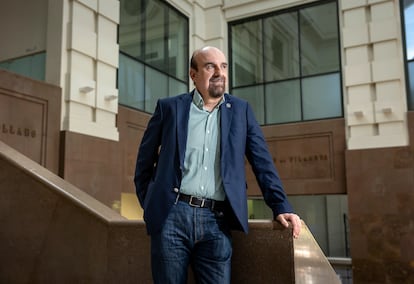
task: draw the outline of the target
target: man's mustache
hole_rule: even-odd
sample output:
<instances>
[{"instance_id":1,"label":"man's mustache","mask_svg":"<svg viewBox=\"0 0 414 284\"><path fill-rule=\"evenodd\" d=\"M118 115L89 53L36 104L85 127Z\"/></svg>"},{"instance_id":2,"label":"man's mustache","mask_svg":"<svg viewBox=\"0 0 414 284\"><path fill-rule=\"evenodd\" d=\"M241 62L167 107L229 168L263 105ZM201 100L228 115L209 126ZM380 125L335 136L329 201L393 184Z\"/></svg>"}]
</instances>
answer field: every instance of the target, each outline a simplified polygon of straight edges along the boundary
<instances>
[{"instance_id":1,"label":"man's mustache","mask_svg":"<svg viewBox=\"0 0 414 284\"><path fill-rule=\"evenodd\" d=\"M212 77L210 80L210 82L214 82L221 81L225 82L225 78L222 76L218 76L216 77Z\"/></svg>"}]
</instances>

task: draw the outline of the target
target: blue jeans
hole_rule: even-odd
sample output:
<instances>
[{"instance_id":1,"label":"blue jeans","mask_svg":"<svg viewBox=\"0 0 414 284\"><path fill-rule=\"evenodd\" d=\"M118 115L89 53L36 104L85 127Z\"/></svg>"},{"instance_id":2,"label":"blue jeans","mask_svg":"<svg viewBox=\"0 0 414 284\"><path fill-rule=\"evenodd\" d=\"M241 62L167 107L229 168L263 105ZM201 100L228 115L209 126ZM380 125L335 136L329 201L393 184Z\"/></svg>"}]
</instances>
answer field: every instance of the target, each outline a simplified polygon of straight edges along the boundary
<instances>
[{"instance_id":1,"label":"blue jeans","mask_svg":"<svg viewBox=\"0 0 414 284\"><path fill-rule=\"evenodd\" d=\"M207 208L200 208L192 207L188 204L179 200L172 208L160 233L151 236L151 260L153 280L155 284L183 284L187 282L188 268L191 265L197 283L204 284L223 284L230 283L231 269L232 243L229 229L223 216L216 213Z\"/></svg>"}]
</instances>

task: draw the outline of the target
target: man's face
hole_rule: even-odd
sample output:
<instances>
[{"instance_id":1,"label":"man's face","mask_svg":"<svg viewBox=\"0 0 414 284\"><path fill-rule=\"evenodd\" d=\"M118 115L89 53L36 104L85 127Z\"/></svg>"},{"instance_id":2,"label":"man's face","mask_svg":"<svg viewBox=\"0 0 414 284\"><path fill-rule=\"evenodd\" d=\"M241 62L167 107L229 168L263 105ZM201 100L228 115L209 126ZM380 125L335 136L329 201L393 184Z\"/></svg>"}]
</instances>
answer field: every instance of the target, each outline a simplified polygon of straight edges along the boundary
<instances>
[{"instance_id":1,"label":"man's face","mask_svg":"<svg viewBox=\"0 0 414 284\"><path fill-rule=\"evenodd\" d=\"M190 71L190 75L197 89L201 94L204 97L208 96L212 98L218 98L224 95L226 85L228 65L225 57L223 53L219 50L215 48L209 47L199 52L194 58L197 64L198 70L191 68Z\"/></svg>"}]
</instances>

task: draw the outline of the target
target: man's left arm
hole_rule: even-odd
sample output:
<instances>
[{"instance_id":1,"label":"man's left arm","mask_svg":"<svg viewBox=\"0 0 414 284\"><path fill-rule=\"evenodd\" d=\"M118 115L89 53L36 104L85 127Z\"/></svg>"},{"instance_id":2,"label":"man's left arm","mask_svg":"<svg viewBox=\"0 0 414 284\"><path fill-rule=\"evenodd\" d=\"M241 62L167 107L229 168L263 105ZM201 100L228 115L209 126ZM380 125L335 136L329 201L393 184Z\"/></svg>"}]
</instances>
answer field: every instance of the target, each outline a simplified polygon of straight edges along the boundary
<instances>
[{"instance_id":1,"label":"man's left arm","mask_svg":"<svg viewBox=\"0 0 414 284\"><path fill-rule=\"evenodd\" d=\"M266 204L272 209L275 220L279 221L283 226L288 227L290 222L293 228L293 235L295 238L299 235L302 224L298 215L294 213L293 209L288 200L283 188L282 183L273 162L273 160L269 151L261 129L250 106L248 104L247 111L247 128L246 151L246 156L251 166L263 195Z\"/></svg>"}]
</instances>

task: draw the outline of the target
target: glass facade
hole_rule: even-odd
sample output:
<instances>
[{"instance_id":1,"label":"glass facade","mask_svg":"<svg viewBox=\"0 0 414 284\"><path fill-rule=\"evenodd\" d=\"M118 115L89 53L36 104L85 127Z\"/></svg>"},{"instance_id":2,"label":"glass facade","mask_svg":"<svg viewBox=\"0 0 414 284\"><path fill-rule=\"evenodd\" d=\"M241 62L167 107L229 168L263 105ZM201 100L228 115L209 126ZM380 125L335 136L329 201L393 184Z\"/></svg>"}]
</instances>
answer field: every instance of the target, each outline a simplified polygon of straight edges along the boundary
<instances>
[{"instance_id":1,"label":"glass facade","mask_svg":"<svg viewBox=\"0 0 414 284\"><path fill-rule=\"evenodd\" d=\"M407 65L407 82L408 96L407 100L408 104L408 110L414 110L414 1L410 0L402 0L402 4L404 12L404 19L405 41L405 50L406 58L405 58Z\"/></svg>"},{"instance_id":2,"label":"glass facade","mask_svg":"<svg viewBox=\"0 0 414 284\"><path fill-rule=\"evenodd\" d=\"M0 62L0 68L22 75L33 79L41 81L45 81L45 74L46 56L46 52L41 52L43 53L39 53L23 57L5 61Z\"/></svg>"},{"instance_id":3,"label":"glass facade","mask_svg":"<svg viewBox=\"0 0 414 284\"><path fill-rule=\"evenodd\" d=\"M339 117L343 116L339 45L337 1L320 1L315 5L297 7L284 11L229 23L231 75L230 89L232 94L246 99L251 103L259 121L262 125Z\"/></svg>"},{"instance_id":4,"label":"glass facade","mask_svg":"<svg viewBox=\"0 0 414 284\"><path fill-rule=\"evenodd\" d=\"M159 98L173 96L188 91L188 56L189 52L188 19L162 0L138 0L134 1L120 0L121 12L119 31L119 40L120 54L118 80L119 98L119 103L131 107L147 112L152 113Z\"/></svg>"},{"instance_id":5,"label":"glass facade","mask_svg":"<svg viewBox=\"0 0 414 284\"><path fill-rule=\"evenodd\" d=\"M325 254L332 257L350 257L349 236L347 195L303 195L301 196L289 196L289 200L296 212L304 221L310 230ZM249 219L273 219L272 212L265 203L263 199L251 199L248 201Z\"/></svg>"}]
</instances>

